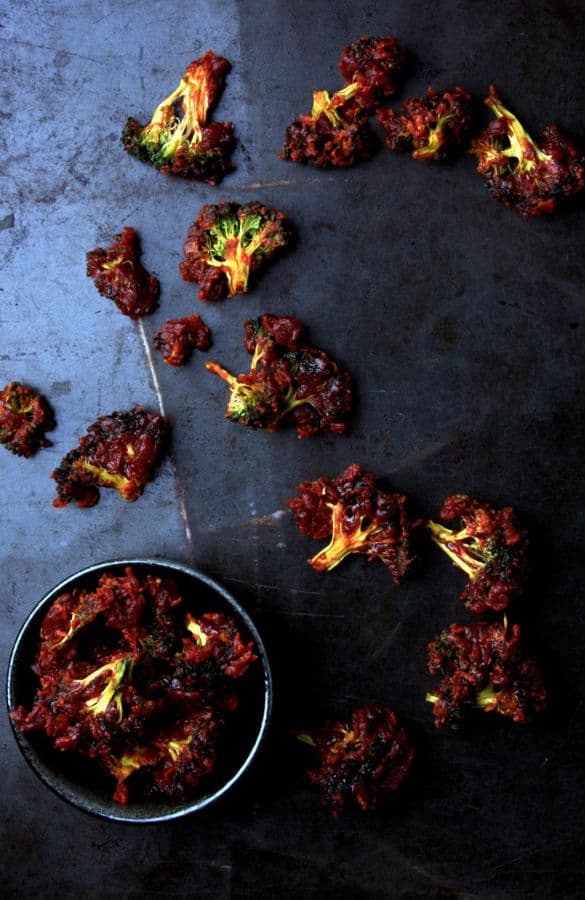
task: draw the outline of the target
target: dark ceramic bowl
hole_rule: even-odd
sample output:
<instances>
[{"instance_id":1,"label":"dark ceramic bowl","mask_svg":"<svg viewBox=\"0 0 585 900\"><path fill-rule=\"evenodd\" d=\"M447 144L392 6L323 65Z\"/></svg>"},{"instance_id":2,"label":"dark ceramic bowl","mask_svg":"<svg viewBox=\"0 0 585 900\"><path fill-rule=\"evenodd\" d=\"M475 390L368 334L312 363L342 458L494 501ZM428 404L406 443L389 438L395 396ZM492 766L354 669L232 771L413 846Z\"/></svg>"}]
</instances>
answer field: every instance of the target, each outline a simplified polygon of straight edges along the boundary
<instances>
[{"instance_id":1,"label":"dark ceramic bowl","mask_svg":"<svg viewBox=\"0 0 585 900\"><path fill-rule=\"evenodd\" d=\"M113 821L140 823L152 823L168 821L205 808L219 799L243 776L257 754L267 730L272 706L272 679L265 647L256 627L246 612L224 588L203 574L182 564L165 560L136 558L103 562L83 569L63 581L46 594L26 620L17 637L10 657L7 682L8 709L21 705L30 709L36 692L37 680L31 668L38 644L40 624L57 595L74 587L93 586L104 571L120 574L130 565L139 576L148 572L172 578L179 584L187 609L194 613L219 612L235 617L243 637L254 641L258 658L238 684L239 705L228 739L223 745L214 771L204 779L189 798L182 801L150 799L121 805L112 799L113 783L94 762L76 754L56 750L44 732L30 731L22 733L13 726L13 732L23 756L42 781L59 796L82 810Z\"/></svg>"}]
</instances>

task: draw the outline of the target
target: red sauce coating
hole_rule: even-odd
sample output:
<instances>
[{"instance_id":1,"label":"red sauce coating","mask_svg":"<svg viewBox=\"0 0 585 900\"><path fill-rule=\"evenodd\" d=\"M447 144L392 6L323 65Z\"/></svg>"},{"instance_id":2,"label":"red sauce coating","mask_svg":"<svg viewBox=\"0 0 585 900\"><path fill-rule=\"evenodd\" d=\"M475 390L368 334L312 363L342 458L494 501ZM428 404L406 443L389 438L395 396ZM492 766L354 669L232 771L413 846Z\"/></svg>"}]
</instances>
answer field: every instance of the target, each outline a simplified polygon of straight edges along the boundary
<instances>
[{"instance_id":1,"label":"red sauce coating","mask_svg":"<svg viewBox=\"0 0 585 900\"><path fill-rule=\"evenodd\" d=\"M112 779L114 799L121 803L149 795L184 799L214 767L221 750L222 733L229 715L239 707L237 684L256 660L253 642L243 639L233 618L214 611L195 616L188 611L175 581L151 575L140 577L129 566L123 575L103 574L94 586L59 595L42 621L38 651L32 668L38 678L37 694L30 710L21 706L10 711L12 721L21 731L44 730L57 749L93 758Z\"/></svg>"},{"instance_id":2,"label":"red sauce coating","mask_svg":"<svg viewBox=\"0 0 585 900\"><path fill-rule=\"evenodd\" d=\"M140 250L137 234L132 227L126 226L121 234L116 236L114 243L108 249L96 248L87 253L87 275L93 279L97 289L100 294L111 299L123 314L134 319L153 312L157 306L160 288L158 279L147 272L140 262Z\"/></svg>"}]
</instances>

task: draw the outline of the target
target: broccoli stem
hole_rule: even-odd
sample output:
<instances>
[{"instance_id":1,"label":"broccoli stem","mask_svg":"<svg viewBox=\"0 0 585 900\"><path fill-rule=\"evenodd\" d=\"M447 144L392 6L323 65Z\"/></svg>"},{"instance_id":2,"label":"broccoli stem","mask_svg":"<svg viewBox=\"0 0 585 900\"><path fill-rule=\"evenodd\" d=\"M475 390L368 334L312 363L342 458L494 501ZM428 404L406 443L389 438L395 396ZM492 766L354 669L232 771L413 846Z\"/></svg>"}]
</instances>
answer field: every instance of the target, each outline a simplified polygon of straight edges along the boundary
<instances>
[{"instance_id":1,"label":"broccoli stem","mask_svg":"<svg viewBox=\"0 0 585 900\"><path fill-rule=\"evenodd\" d=\"M473 555L473 548L463 542L470 539L466 529L455 532L437 523L431 521L426 524L433 540L452 561L457 566L473 581L484 567L485 563Z\"/></svg>"},{"instance_id":2,"label":"broccoli stem","mask_svg":"<svg viewBox=\"0 0 585 900\"><path fill-rule=\"evenodd\" d=\"M503 104L499 98L490 94L485 102L496 117L506 119L510 147L500 151L503 155L517 160L519 170L528 172L532 170L538 162L552 162L552 157L540 150L533 140L523 127L519 121Z\"/></svg>"},{"instance_id":3,"label":"broccoli stem","mask_svg":"<svg viewBox=\"0 0 585 900\"><path fill-rule=\"evenodd\" d=\"M308 561L311 566L318 571L329 571L334 568L349 555L355 553L365 552L372 536L383 529L371 523L364 527L365 517L361 518L356 529L349 534L345 533L343 529L345 507L341 502L333 505L328 504L332 510L332 534L329 545Z\"/></svg>"},{"instance_id":4,"label":"broccoli stem","mask_svg":"<svg viewBox=\"0 0 585 900\"><path fill-rule=\"evenodd\" d=\"M429 139L426 145L414 151L412 157L418 159L423 159L427 157L432 157L440 150L444 143L444 135L443 130L445 123L453 117L453 113L448 113L439 117L435 126L429 129Z\"/></svg>"},{"instance_id":5,"label":"broccoli stem","mask_svg":"<svg viewBox=\"0 0 585 900\"><path fill-rule=\"evenodd\" d=\"M117 711L117 722L121 721L123 716L122 699L118 689L126 674L130 674L133 664L133 656L127 656L107 663L92 672L83 679L78 679L73 682L83 688L88 686L99 677L106 673L110 676L106 685L100 693L86 701L85 706L92 711L94 716L105 714L111 702L114 701Z\"/></svg>"},{"instance_id":6,"label":"broccoli stem","mask_svg":"<svg viewBox=\"0 0 585 900\"><path fill-rule=\"evenodd\" d=\"M344 120L337 111L337 107L341 106L355 95L359 89L359 84L352 82L344 88L331 95L326 90L316 91L313 94L313 104L311 117L316 120L321 115L325 115L333 127L340 128L345 124Z\"/></svg>"}]
</instances>

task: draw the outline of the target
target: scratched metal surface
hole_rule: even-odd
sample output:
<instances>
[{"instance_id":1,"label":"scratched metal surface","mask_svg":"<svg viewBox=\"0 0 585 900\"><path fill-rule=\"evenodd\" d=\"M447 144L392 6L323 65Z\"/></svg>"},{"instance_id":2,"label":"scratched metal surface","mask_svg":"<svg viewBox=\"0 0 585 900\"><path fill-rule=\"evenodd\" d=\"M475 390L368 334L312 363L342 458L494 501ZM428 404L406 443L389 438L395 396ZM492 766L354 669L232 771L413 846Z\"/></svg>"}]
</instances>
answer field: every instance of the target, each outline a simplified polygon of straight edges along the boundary
<instances>
[{"instance_id":1,"label":"scratched metal surface","mask_svg":"<svg viewBox=\"0 0 585 900\"><path fill-rule=\"evenodd\" d=\"M416 58L402 96L460 83L481 97L492 80L533 131L554 120L566 128L585 132L584 17L579 0L482 4L472 0L389 2L384 4L206 0L20 1L5 7L0 20L2 115L0 178L0 382L23 379L47 393L58 417L53 446L27 462L0 452L1 653L3 670L18 627L41 594L80 566L122 555L159 555L193 563L231 589L257 620L271 651L277 684L276 716L262 761L243 784L214 809L168 826L124 828L89 818L45 792L21 759L2 715L1 880L4 897L205 897L214 898L538 898L583 896L582 777L584 759L582 553L584 490L583 475L583 205L552 220L525 221L489 199L469 157L445 166L421 164L385 151L351 172L320 172L281 162L277 155L287 123L309 107L312 89L340 85L336 63L342 44L363 34L397 34ZM444 495L463 491L518 508L531 531L537 561L524 617L550 686L550 713L527 728L482 718L463 735L435 733L425 705L424 645L445 625L464 614L457 599L463 583L448 563L429 549L415 573L397 589L381 566L352 561L322 577L303 563L316 548L298 534L282 503L300 480L335 473L354 460L412 496L421 513L435 514ZM245 361L241 343L243 319L268 311L299 316L309 325L312 338L350 368L358 386L351 434L299 442L293 433L255 434L224 420L225 387L205 371L201 355L183 370L171 370L147 350L151 336L165 317L200 312L215 333L211 355L236 372ZM331 818L305 782L290 730L375 698L395 706L413 731L419 761L410 787L387 813ZM118 136L129 113L145 119L188 62L210 47L234 63L217 115L237 123L236 171L216 189L164 179L122 153ZM204 201L260 199L287 212L298 227L298 247L264 275L250 296L202 308L194 286L181 282L177 267L186 230ZM105 491L94 510L55 510L50 472L95 416L137 403L164 410L173 425L173 452L141 499L131 506ZM106 242L127 223L140 230L145 262L162 280L161 308L138 326L99 297L85 274L85 251Z\"/></svg>"}]
</instances>

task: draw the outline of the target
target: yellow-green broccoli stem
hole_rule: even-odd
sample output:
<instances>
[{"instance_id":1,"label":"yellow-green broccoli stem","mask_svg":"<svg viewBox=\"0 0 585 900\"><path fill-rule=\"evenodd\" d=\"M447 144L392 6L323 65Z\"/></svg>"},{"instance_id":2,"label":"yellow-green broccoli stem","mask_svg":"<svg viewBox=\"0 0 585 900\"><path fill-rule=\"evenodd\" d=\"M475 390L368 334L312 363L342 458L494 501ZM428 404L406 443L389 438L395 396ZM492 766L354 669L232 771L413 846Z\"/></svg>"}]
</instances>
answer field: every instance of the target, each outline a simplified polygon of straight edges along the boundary
<instances>
[{"instance_id":1,"label":"yellow-green broccoli stem","mask_svg":"<svg viewBox=\"0 0 585 900\"><path fill-rule=\"evenodd\" d=\"M429 128L429 137L426 145L415 150L412 154L413 158L418 159L422 159L435 156L443 147L445 138L444 133L444 127L447 121L454 117L452 112L439 117L435 126Z\"/></svg>"},{"instance_id":2,"label":"yellow-green broccoli stem","mask_svg":"<svg viewBox=\"0 0 585 900\"><path fill-rule=\"evenodd\" d=\"M104 675L108 675L107 683L100 693L85 702L86 707L96 716L105 714L113 701L117 710L117 722L121 722L123 717L122 699L119 687L126 676L131 674L134 660L133 656L126 656L109 662L98 668L82 679L76 679L73 683L81 688L89 686L92 682Z\"/></svg>"},{"instance_id":3,"label":"yellow-green broccoli stem","mask_svg":"<svg viewBox=\"0 0 585 900\"><path fill-rule=\"evenodd\" d=\"M144 144L154 148L160 145L160 154L162 158L173 158L181 147L194 148L202 139L202 125L206 123L209 107L209 86L204 67L198 67L193 71L188 71L174 91L158 105L149 124L143 129L140 140ZM178 117L175 111L175 104L182 99L182 117Z\"/></svg>"},{"instance_id":4,"label":"yellow-green broccoli stem","mask_svg":"<svg viewBox=\"0 0 585 900\"><path fill-rule=\"evenodd\" d=\"M381 531L381 527L371 523L364 525L367 519L362 516L356 529L348 534L344 532L343 528L345 508L343 503L327 504L332 511L332 534L329 545L308 561L311 566L319 572L330 571L349 555L356 553L366 553L372 537Z\"/></svg>"},{"instance_id":5,"label":"yellow-green broccoli stem","mask_svg":"<svg viewBox=\"0 0 585 900\"><path fill-rule=\"evenodd\" d=\"M208 643L209 637L203 632L199 623L194 617L189 614L188 613L186 621L186 628L194 638L199 647L203 647Z\"/></svg>"},{"instance_id":6,"label":"yellow-green broccoli stem","mask_svg":"<svg viewBox=\"0 0 585 900\"><path fill-rule=\"evenodd\" d=\"M260 216L254 216L242 221L238 217L223 223L224 234L218 241L206 261L209 266L222 269L225 273L228 282L229 296L247 293L251 268L254 255L263 249L264 245L273 249L285 243L284 239L280 239L274 226L269 222L264 222Z\"/></svg>"},{"instance_id":7,"label":"yellow-green broccoli stem","mask_svg":"<svg viewBox=\"0 0 585 900\"><path fill-rule=\"evenodd\" d=\"M92 464L83 460L82 467L84 472L96 477L100 486L107 487L113 487L119 492L122 497L130 501L135 500L138 495L135 482L119 473L110 473L103 467ZM136 454L133 448L128 444L127 452L130 457Z\"/></svg>"},{"instance_id":8,"label":"yellow-green broccoli stem","mask_svg":"<svg viewBox=\"0 0 585 900\"><path fill-rule=\"evenodd\" d=\"M492 93L488 97L485 102L497 118L505 119L508 131L507 136L510 146L503 149L494 149L494 161L502 155L517 160L517 172L529 172L536 166L537 162L552 162L552 157L540 150L516 117L505 107L497 96Z\"/></svg>"},{"instance_id":9,"label":"yellow-green broccoli stem","mask_svg":"<svg viewBox=\"0 0 585 900\"><path fill-rule=\"evenodd\" d=\"M425 696L425 701L430 703L434 705L434 704L438 702L439 698L439 696L430 692L427 692Z\"/></svg>"},{"instance_id":10,"label":"yellow-green broccoli stem","mask_svg":"<svg viewBox=\"0 0 585 900\"><path fill-rule=\"evenodd\" d=\"M260 398L260 392L257 386L244 383L228 372L215 361L210 361L205 364L207 369L220 377L230 385L230 395L228 401L226 412L226 416L234 421L246 416L254 417L257 405Z\"/></svg>"},{"instance_id":11,"label":"yellow-green broccoli stem","mask_svg":"<svg viewBox=\"0 0 585 900\"><path fill-rule=\"evenodd\" d=\"M359 84L352 82L344 88L331 95L326 90L316 91L313 94L313 104L311 116L314 120L318 119L320 115L325 115L334 128L341 128L345 126L346 122L337 110L341 106L354 97L359 91Z\"/></svg>"},{"instance_id":12,"label":"yellow-green broccoli stem","mask_svg":"<svg viewBox=\"0 0 585 900\"><path fill-rule=\"evenodd\" d=\"M474 704L476 708L481 708L488 712L497 708L499 700L500 691L495 688L493 684L490 683L477 694L475 700Z\"/></svg>"},{"instance_id":13,"label":"yellow-green broccoli stem","mask_svg":"<svg viewBox=\"0 0 585 900\"><path fill-rule=\"evenodd\" d=\"M176 762L181 755L187 750L192 741L192 734L183 739L176 739L166 742L164 746L174 762Z\"/></svg>"},{"instance_id":14,"label":"yellow-green broccoli stem","mask_svg":"<svg viewBox=\"0 0 585 900\"><path fill-rule=\"evenodd\" d=\"M475 556L474 551L478 545L477 539L470 536L468 531L464 528L457 533L437 523L430 521L427 526L433 540L452 561L458 567L472 580L477 577L486 565L481 553Z\"/></svg>"}]
</instances>

